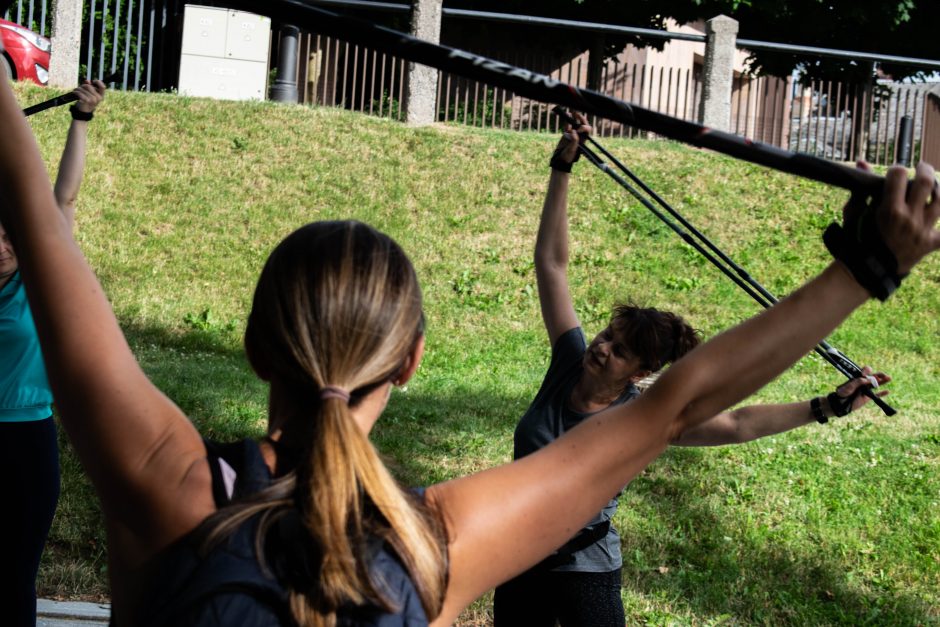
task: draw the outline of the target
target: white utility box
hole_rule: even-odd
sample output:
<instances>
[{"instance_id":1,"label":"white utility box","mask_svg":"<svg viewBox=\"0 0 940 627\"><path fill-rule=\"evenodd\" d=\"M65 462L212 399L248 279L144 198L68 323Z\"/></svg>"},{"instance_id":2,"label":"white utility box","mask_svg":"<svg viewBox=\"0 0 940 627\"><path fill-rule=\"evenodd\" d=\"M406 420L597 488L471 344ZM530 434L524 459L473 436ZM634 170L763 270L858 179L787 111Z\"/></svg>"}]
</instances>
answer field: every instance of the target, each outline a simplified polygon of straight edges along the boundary
<instances>
[{"instance_id":1,"label":"white utility box","mask_svg":"<svg viewBox=\"0 0 940 627\"><path fill-rule=\"evenodd\" d=\"M271 23L270 18L249 13L220 8L186 5L184 9L182 46L178 88L180 94L231 100L264 100L266 95L271 36Z\"/></svg>"}]
</instances>

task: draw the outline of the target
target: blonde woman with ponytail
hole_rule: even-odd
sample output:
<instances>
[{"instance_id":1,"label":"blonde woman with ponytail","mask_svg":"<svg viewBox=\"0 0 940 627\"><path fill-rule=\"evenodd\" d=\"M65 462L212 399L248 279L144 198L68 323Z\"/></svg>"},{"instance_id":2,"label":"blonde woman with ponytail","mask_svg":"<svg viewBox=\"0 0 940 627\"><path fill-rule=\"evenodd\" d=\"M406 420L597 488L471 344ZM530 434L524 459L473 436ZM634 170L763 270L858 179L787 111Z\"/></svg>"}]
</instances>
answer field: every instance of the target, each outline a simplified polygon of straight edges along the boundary
<instances>
[{"instance_id":1,"label":"blonde woman with ponytail","mask_svg":"<svg viewBox=\"0 0 940 627\"><path fill-rule=\"evenodd\" d=\"M244 342L250 363L270 387L269 434L265 441L218 446L205 442L183 413L146 378L128 348L106 298L58 210L39 152L8 84L0 84L0 219L13 241L63 424L99 495L107 526L113 625L448 625L475 598L542 560L579 530L606 502L684 432L744 398L792 364L870 296L846 265L837 261L779 305L691 351L636 400L595 414L555 442L513 463L414 492L399 487L378 458L367 436L385 406L392 385L404 383L415 373L424 349L420 293L411 264L391 238L356 222L316 223L293 232L272 252L259 280ZM940 207L932 168L921 165L910 185L904 169L890 169L877 215L877 236L901 276L940 244L940 233L934 230ZM861 208L850 204L845 213L852 220Z\"/></svg>"}]
</instances>

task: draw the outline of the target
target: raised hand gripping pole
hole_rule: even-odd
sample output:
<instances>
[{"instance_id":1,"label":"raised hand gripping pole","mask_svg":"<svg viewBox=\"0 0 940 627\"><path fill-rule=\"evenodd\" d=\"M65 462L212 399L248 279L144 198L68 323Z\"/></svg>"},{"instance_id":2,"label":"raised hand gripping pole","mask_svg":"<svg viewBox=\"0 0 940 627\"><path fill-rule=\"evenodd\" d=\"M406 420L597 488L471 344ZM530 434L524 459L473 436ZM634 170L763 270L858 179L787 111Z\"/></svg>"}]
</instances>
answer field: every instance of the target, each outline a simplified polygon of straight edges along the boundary
<instances>
[{"instance_id":1,"label":"raised hand gripping pole","mask_svg":"<svg viewBox=\"0 0 940 627\"><path fill-rule=\"evenodd\" d=\"M78 96L72 91L67 93L44 101L23 109L23 113L27 117L45 110L73 102L77 102ZM120 76L120 72L115 72L101 79L105 83L111 83L117 81Z\"/></svg>"},{"instance_id":2,"label":"raised hand gripping pole","mask_svg":"<svg viewBox=\"0 0 940 627\"><path fill-rule=\"evenodd\" d=\"M645 196L610 167L583 141L579 143L579 151L593 164L612 178L690 245L765 308L771 307L778 299L758 282L745 270L737 264L699 231L679 213L593 138L587 135L586 141L596 148L677 221L681 226L669 218ZM861 367L836 348L821 340L813 350L849 379L863 376ZM896 410L881 399L867 386L863 392L888 416L896 415ZM562 106L556 106L552 111L575 129L580 125Z\"/></svg>"}]
</instances>

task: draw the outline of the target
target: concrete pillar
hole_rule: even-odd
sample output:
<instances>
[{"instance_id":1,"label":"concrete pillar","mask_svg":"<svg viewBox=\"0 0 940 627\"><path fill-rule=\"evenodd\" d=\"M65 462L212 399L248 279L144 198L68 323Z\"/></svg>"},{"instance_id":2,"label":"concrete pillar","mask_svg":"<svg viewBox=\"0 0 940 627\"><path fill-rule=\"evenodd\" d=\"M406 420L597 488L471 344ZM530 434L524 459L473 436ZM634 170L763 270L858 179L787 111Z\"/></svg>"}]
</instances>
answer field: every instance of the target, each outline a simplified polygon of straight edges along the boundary
<instances>
[{"instance_id":1,"label":"concrete pillar","mask_svg":"<svg viewBox=\"0 0 940 627\"><path fill-rule=\"evenodd\" d=\"M730 17L721 15L706 21L706 47L703 71L703 89L698 122L716 130L729 131L731 127L731 101L735 53L736 49L736 35L738 31L738 22Z\"/></svg>"},{"instance_id":2,"label":"concrete pillar","mask_svg":"<svg viewBox=\"0 0 940 627\"><path fill-rule=\"evenodd\" d=\"M80 55L83 0L54 0L52 12L51 42L52 48L49 72L49 85L57 88L70 89L77 85L79 78L79 59Z\"/></svg>"},{"instance_id":3,"label":"concrete pillar","mask_svg":"<svg viewBox=\"0 0 940 627\"><path fill-rule=\"evenodd\" d=\"M418 126L430 124L436 121L436 96L438 77L438 70L411 62L408 66L407 78L403 105L406 123ZM442 0L412 0L411 21L411 35L433 43L439 43L442 17Z\"/></svg>"}]
</instances>

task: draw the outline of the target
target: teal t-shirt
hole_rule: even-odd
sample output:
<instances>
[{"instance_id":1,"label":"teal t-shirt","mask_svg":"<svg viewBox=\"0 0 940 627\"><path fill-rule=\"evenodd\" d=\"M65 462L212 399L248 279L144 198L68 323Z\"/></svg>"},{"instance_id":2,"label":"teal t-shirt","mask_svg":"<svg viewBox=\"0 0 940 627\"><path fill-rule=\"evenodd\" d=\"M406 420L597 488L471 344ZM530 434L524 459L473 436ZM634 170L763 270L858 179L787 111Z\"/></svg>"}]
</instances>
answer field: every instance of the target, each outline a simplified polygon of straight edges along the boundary
<instances>
[{"instance_id":1,"label":"teal t-shirt","mask_svg":"<svg viewBox=\"0 0 940 627\"><path fill-rule=\"evenodd\" d=\"M35 327L20 274L17 272L0 291L0 422L20 422L42 420L52 416L52 396Z\"/></svg>"}]
</instances>

